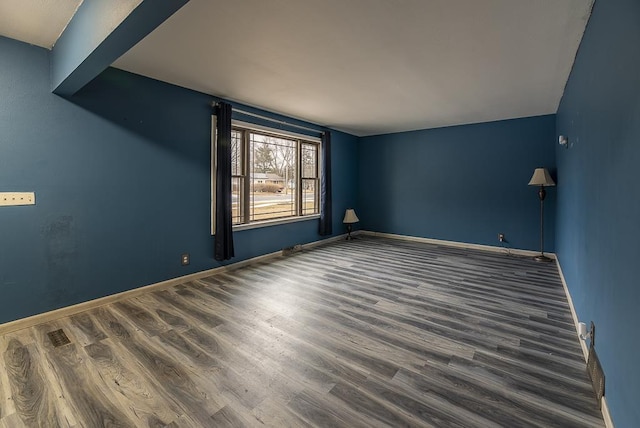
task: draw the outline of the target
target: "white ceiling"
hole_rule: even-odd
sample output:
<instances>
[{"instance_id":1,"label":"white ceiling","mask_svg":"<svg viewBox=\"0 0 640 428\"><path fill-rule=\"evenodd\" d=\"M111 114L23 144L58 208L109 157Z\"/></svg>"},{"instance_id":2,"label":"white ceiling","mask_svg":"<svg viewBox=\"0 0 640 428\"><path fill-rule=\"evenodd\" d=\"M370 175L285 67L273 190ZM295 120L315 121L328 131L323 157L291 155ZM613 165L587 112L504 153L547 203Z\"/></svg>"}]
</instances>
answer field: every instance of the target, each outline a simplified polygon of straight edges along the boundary
<instances>
[{"instance_id":1,"label":"white ceiling","mask_svg":"<svg viewBox=\"0 0 640 428\"><path fill-rule=\"evenodd\" d=\"M0 0L0 35L49 49L53 46L83 0Z\"/></svg>"},{"instance_id":2,"label":"white ceiling","mask_svg":"<svg viewBox=\"0 0 640 428\"><path fill-rule=\"evenodd\" d=\"M592 0L244 0L192 0L114 63L115 67L181 86L360 135L368 135L555 113L591 10ZM26 0L0 0L0 17L12 13L12 5L23 4ZM28 0L33 5L79 3L71 0ZM5 23L0 19L0 35L5 33ZM24 38L7 34L11 37L37 44Z\"/></svg>"}]
</instances>

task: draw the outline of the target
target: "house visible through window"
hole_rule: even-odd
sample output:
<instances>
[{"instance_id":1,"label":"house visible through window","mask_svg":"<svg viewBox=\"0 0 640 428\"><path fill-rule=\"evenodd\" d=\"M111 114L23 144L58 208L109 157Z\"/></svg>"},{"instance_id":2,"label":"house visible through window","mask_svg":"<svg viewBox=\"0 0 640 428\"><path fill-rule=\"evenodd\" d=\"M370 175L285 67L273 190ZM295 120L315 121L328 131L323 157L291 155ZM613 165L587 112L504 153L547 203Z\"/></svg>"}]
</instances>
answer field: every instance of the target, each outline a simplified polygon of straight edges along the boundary
<instances>
[{"instance_id":1,"label":"house visible through window","mask_svg":"<svg viewBox=\"0 0 640 428\"><path fill-rule=\"evenodd\" d=\"M295 137L291 135L252 129L234 125L232 132L232 217L234 225L246 224L263 221L315 215L319 213L319 142L310 137L308 139Z\"/></svg>"}]
</instances>

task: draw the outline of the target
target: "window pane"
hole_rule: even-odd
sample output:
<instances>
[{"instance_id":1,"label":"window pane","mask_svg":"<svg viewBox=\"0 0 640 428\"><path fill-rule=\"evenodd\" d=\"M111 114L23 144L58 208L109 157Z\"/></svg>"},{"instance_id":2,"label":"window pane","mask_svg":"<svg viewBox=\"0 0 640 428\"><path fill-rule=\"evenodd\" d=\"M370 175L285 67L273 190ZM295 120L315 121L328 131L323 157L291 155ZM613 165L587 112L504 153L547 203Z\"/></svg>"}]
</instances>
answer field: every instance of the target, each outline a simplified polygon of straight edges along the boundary
<instances>
[{"instance_id":1,"label":"window pane","mask_svg":"<svg viewBox=\"0 0 640 428\"><path fill-rule=\"evenodd\" d=\"M256 221L286 217L297 215L295 191L297 178L296 171L297 159L296 141L257 133L250 133L250 178L251 194L250 221Z\"/></svg>"},{"instance_id":2,"label":"window pane","mask_svg":"<svg viewBox=\"0 0 640 428\"><path fill-rule=\"evenodd\" d=\"M319 212L319 207L318 203L319 199L318 194L318 179L302 179L302 215L308 215L315 214Z\"/></svg>"},{"instance_id":3,"label":"window pane","mask_svg":"<svg viewBox=\"0 0 640 428\"><path fill-rule=\"evenodd\" d=\"M317 144L309 144L303 143L301 148L302 164L302 178L317 178Z\"/></svg>"},{"instance_id":4,"label":"window pane","mask_svg":"<svg viewBox=\"0 0 640 428\"><path fill-rule=\"evenodd\" d=\"M243 213L241 208L242 202L243 187L244 179L241 177L232 177L232 224L238 224L242 223L243 219Z\"/></svg>"},{"instance_id":5,"label":"window pane","mask_svg":"<svg viewBox=\"0 0 640 428\"><path fill-rule=\"evenodd\" d=\"M242 132L237 130L232 130L231 141L232 151L231 158L232 162L231 163L232 170L231 175L242 175Z\"/></svg>"}]
</instances>

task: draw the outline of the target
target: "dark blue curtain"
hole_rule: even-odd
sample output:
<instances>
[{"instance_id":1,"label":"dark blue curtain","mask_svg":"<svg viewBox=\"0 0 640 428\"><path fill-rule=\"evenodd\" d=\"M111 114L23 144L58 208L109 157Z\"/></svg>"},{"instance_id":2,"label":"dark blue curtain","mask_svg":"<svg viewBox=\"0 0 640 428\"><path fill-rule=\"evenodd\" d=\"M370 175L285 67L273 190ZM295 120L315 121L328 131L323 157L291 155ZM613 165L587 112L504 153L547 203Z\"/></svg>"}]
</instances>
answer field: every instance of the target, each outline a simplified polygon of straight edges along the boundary
<instances>
[{"instance_id":1,"label":"dark blue curtain","mask_svg":"<svg viewBox=\"0 0 640 428\"><path fill-rule=\"evenodd\" d=\"M232 109L231 105L227 103L221 102L216 106L217 124L217 133L216 156L217 166L215 179L216 187L215 238L215 247L214 258L219 261L231 259L234 255L234 250L232 228L232 206L231 189L232 183L231 168L231 135L232 127L231 123Z\"/></svg>"},{"instance_id":2,"label":"dark blue curtain","mask_svg":"<svg viewBox=\"0 0 640 428\"><path fill-rule=\"evenodd\" d=\"M322 165L320 185L320 214L319 233L321 236L332 235L332 212L331 171L331 133L327 131L322 134L322 144L321 148L322 152Z\"/></svg>"}]
</instances>

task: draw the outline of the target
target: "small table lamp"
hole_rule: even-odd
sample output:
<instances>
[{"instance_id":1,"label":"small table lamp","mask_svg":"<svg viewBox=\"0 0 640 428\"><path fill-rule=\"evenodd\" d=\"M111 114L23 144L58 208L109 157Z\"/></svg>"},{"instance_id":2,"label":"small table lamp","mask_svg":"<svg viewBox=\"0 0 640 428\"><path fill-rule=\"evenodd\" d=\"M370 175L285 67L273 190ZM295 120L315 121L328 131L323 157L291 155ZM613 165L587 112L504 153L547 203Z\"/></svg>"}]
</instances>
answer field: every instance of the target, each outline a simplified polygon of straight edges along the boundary
<instances>
[{"instance_id":1,"label":"small table lamp","mask_svg":"<svg viewBox=\"0 0 640 428\"><path fill-rule=\"evenodd\" d=\"M535 261L550 262L550 258L544 255L544 200L546 196L545 187L554 186L556 185L546 168L536 168L528 185L533 186L539 186L538 194L540 201L540 254L535 257Z\"/></svg>"},{"instance_id":2,"label":"small table lamp","mask_svg":"<svg viewBox=\"0 0 640 428\"><path fill-rule=\"evenodd\" d=\"M354 210L350 208L346 210L345 215L343 221L343 223L347 225L347 229L348 233L347 240L351 240L353 239L351 235L352 228L352 224L359 222L359 219L356 214Z\"/></svg>"}]
</instances>

